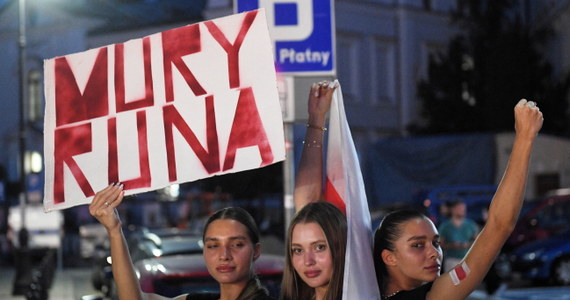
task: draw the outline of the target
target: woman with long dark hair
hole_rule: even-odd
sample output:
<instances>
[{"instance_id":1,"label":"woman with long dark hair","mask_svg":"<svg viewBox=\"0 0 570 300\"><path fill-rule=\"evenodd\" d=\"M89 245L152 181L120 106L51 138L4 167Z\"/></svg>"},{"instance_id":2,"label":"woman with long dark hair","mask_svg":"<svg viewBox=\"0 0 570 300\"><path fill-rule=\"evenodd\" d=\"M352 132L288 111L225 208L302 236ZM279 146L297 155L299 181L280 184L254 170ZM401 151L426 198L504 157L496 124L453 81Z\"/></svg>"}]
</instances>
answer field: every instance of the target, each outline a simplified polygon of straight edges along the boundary
<instances>
[{"instance_id":1,"label":"woman with long dark hair","mask_svg":"<svg viewBox=\"0 0 570 300\"><path fill-rule=\"evenodd\" d=\"M442 253L438 231L431 220L419 212L406 210L393 212L385 217L376 231L374 241L374 257L378 281L383 298L392 300L403 299L464 299L480 284L515 225L523 202L529 163L534 142L543 122L542 114L534 102L522 99L514 108L516 132L511 154L507 168L490 205L488 220L463 260L452 269L440 276Z\"/></svg>"}]
</instances>

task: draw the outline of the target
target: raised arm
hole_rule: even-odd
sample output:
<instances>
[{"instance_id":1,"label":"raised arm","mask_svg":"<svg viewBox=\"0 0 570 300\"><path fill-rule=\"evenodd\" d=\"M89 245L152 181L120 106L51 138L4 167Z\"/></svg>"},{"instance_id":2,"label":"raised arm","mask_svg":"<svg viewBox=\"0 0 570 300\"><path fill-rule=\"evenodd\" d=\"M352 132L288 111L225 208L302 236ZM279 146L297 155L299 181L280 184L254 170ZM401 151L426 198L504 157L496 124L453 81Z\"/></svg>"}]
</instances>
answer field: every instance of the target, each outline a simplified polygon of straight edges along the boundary
<instances>
[{"instance_id":1,"label":"raised arm","mask_svg":"<svg viewBox=\"0 0 570 300\"><path fill-rule=\"evenodd\" d=\"M296 175L294 194L295 211L298 211L305 205L311 202L319 201L322 197L323 167L323 144L324 140L326 116L331 106L332 97L335 87L335 82L331 83L324 81L322 82L313 84L310 90L308 102L308 119L306 132L300 162L299 169Z\"/></svg>"},{"instance_id":2,"label":"raised arm","mask_svg":"<svg viewBox=\"0 0 570 300\"><path fill-rule=\"evenodd\" d=\"M516 224L524 198L529 162L534 141L543 123L543 115L533 101L528 102L523 99L514 107L515 121L515 137L512 150L506 170L490 205L488 220L464 259L462 264L439 277L428 294L427 299L464 299L479 285L514 228Z\"/></svg>"},{"instance_id":3,"label":"raised arm","mask_svg":"<svg viewBox=\"0 0 570 300\"><path fill-rule=\"evenodd\" d=\"M116 207L121 203L124 194L122 184L117 184L109 186L97 193L89 207L90 212L105 228L108 234L110 241L113 275L118 291L119 299L124 300L131 300L142 299L152 300L172 299L153 294L146 294L142 292L138 279L135 273L124 235L122 231L121 222Z\"/></svg>"}]
</instances>

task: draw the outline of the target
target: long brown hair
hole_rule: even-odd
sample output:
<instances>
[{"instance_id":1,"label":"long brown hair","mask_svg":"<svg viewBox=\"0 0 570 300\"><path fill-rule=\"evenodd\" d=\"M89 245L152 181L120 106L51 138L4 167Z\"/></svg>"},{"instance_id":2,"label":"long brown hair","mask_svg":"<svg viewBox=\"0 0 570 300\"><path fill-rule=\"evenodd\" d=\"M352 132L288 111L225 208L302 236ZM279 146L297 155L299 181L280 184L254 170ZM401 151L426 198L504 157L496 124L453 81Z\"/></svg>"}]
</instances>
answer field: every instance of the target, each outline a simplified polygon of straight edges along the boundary
<instances>
[{"instance_id":1,"label":"long brown hair","mask_svg":"<svg viewBox=\"0 0 570 300\"><path fill-rule=\"evenodd\" d=\"M327 202L322 201L308 204L295 214L289 226L286 241L286 260L281 290L281 294L280 299L285 300L308 299L314 299L315 295L315 290L306 284L297 273L292 265L291 254L292 234L294 227L298 224L311 223L315 223L320 226L324 233L331 252L331 257L333 264L333 270L325 297L326 300L337 300L342 298L343 279L347 236L347 223L346 218L337 207Z\"/></svg>"},{"instance_id":2,"label":"long brown hair","mask_svg":"<svg viewBox=\"0 0 570 300\"><path fill-rule=\"evenodd\" d=\"M254 247L260 242L260 232L252 216L244 209L237 207L228 207L219 210L209 217L204 227L203 234L203 240L210 224L214 221L221 219L228 219L237 221L246 227L248 236ZM268 296L268 291L261 284L253 268L253 264L252 263L250 273L250 278L246 286L242 291L236 300L253 300Z\"/></svg>"}]
</instances>

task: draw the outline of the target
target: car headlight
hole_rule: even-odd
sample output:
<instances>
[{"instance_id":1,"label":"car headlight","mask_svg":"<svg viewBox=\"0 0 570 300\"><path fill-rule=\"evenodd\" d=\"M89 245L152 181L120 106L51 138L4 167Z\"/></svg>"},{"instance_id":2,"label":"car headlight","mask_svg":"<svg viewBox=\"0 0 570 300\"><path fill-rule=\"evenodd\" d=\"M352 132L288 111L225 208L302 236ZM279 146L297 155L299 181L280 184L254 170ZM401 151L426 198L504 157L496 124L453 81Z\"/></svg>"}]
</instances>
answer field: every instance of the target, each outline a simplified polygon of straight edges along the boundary
<instances>
[{"instance_id":1,"label":"car headlight","mask_svg":"<svg viewBox=\"0 0 570 300\"><path fill-rule=\"evenodd\" d=\"M159 249L154 249L153 248L152 253L155 257L160 257L163 253L163 251Z\"/></svg>"},{"instance_id":2,"label":"car headlight","mask_svg":"<svg viewBox=\"0 0 570 300\"><path fill-rule=\"evenodd\" d=\"M537 250L532 252L526 253L521 257L523 261L533 261L537 259L542 253L544 250L542 249Z\"/></svg>"}]
</instances>

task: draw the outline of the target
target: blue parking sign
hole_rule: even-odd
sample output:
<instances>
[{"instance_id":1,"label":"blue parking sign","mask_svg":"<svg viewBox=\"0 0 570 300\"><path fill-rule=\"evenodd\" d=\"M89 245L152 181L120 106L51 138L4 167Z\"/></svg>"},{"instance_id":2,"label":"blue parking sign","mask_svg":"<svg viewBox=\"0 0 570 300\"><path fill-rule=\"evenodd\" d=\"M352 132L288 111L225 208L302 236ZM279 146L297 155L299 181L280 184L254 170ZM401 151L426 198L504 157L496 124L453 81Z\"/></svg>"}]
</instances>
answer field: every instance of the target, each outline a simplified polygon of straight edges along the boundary
<instances>
[{"instance_id":1,"label":"blue parking sign","mask_svg":"<svg viewBox=\"0 0 570 300\"><path fill-rule=\"evenodd\" d=\"M332 0L234 0L234 6L236 13L264 8L266 12L267 21L271 37L274 42L276 68L278 72L303 75L315 74L324 75L335 75L334 32Z\"/></svg>"}]
</instances>

